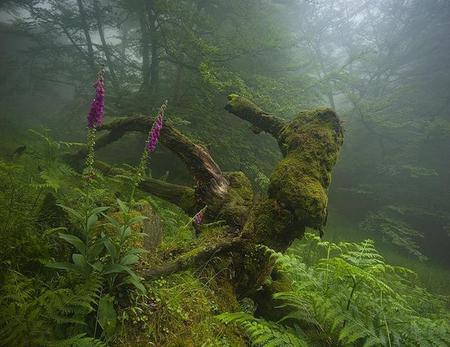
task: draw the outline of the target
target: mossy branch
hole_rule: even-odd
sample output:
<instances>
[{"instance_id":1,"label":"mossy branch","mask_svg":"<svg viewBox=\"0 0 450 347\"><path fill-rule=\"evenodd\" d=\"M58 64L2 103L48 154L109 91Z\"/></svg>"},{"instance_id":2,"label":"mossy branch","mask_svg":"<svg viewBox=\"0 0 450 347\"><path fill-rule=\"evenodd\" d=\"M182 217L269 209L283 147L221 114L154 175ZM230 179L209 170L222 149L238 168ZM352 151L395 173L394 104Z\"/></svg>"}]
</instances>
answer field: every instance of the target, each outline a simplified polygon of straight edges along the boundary
<instances>
[{"instance_id":1,"label":"mossy branch","mask_svg":"<svg viewBox=\"0 0 450 347\"><path fill-rule=\"evenodd\" d=\"M258 106L246 98L235 94L230 94L228 97L228 102L225 107L228 112L232 113L238 117L249 122L258 128L272 135L277 139L285 123L283 120L264 111Z\"/></svg>"},{"instance_id":2,"label":"mossy branch","mask_svg":"<svg viewBox=\"0 0 450 347\"><path fill-rule=\"evenodd\" d=\"M248 241L239 237L235 237L218 242L210 245L198 247L180 256L175 260L158 267L145 270L143 275L146 279L150 279L171 274L177 272L187 269L198 264L203 264L213 257L225 253L223 252L238 251L243 244Z\"/></svg>"},{"instance_id":3,"label":"mossy branch","mask_svg":"<svg viewBox=\"0 0 450 347\"><path fill-rule=\"evenodd\" d=\"M197 200L198 205L212 204L212 201L222 200L228 191L229 183L223 174L220 168L211 156L207 149L201 145L193 142L186 136L173 127L170 123L166 122L161 131L160 142L166 147L172 151L184 162L194 178L196 184L195 191L191 188L174 185L170 185L156 180L149 180L140 185L141 189L154 194L178 205L184 209L192 212L195 204L193 201ZM96 151L120 139L128 132L141 132L147 134L153 123L153 118L146 116L132 116L134 117L119 118L98 128L98 132L105 132L97 138L95 147ZM82 148L78 152L66 155L65 159L80 170L80 164L86 155L86 148ZM103 164L101 164L103 172L110 169ZM168 191L174 190L173 194Z\"/></svg>"},{"instance_id":4,"label":"mossy branch","mask_svg":"<svg viewBox=\"0 0 450 347\"><path fill-rule=\"evenodd\" d=\"M191 214L195 213L197 211L196 207L195 192L193 188L181 185L174 184L152 178L146 178L138 185L139 189L172 203L183 209L186 213ZM97 160L95 163L95 168L105 175L109 176L122 173L120 170L102 161Z\"/></svg>"}]
</instances>

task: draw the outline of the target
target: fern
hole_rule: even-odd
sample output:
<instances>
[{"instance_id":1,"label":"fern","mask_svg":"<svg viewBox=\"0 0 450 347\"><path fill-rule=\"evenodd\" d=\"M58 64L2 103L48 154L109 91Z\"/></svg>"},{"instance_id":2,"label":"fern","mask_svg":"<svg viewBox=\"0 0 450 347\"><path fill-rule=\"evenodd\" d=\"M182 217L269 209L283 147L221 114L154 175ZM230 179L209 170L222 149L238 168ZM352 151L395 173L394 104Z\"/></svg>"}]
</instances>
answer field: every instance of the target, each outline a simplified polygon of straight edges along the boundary
<instances>
[{"instance_id":1,"label":"fern","mask_svg":"<svg viewBox=\"0 0 450 347\"><path fill-rule=\"evenodd\" d=\"M324 241L315 235L307 233L303 242L297 242L285 255L263 247L270 256L277 270L284 273L291 281L292 290L273 294L274 298L287 313L278 323L266 322L241 313L220 315L223 322L238 322L248 333L257 331L264 335L268 325L267 336L276 336L269 331L286 331L293 334L301 332L301 340L316 345L375 346L446 346L450 344L450 332L449 315L444 298L436 297L417 285L417 277L411 270L387 264L371 239L358 243L345 242L335 243ZM251 331L250 321L256 326ZM300 327L294 333L292 326Z\"/></svg>"},{"instance_id":2,"label":"fern","mask_svg":"<svg viewBox=\"0 0 450 347\"><path fill-rule=\"evenodd\" d=\"M101 289L102 279L94 276L85 282L77 285L72 289L65 288L49 289L36 289L32 280L15 271L11 271L6 277L4 284L1 289L0 308L2 315L0 315L0 345L65 346L102 346L101 341L85 336L86 316L95 310Z\"/></svg>"},{"instance_id":3,"label":"fern","mask_svg":"<svg viewBox=\"0 0 450 347\"><path fill-rule=\"evenodd\" d=\"M255 318L251 315L243 312L238 312L236 313L224 313L218 316L219 320L227 324L234 323L240 326L250 337L253 346L260 346L275 347L279 346L286 347L292 346L295 347L307 346L307 343L298 336L293 330L271 322Z\"/></svg>"}]
</instances>

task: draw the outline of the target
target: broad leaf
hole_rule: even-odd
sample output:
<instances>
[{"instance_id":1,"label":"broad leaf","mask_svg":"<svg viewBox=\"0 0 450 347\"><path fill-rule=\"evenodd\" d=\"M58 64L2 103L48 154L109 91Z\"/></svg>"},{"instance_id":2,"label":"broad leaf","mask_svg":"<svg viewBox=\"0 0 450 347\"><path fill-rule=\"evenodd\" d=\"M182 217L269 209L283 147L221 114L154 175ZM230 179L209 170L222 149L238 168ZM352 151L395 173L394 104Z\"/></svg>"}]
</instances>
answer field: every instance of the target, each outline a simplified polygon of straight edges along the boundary
<instances>
[{"instance_id":1,"label":"broad leaf","mask_svg":"<svg viewBox=\"0 0 450 347\"><path fill-rule=\"evenodd\" d=\"M109 294L102 297L99 302L98 311L98 321L103 330L107 339L110 339L114 333L116 327L117 321L117 314L114 307L114 298Z\"/></svg>"},{"instance_id":2,"label":"broad leaf","mask_svg":"<svg viewBox=\"0 0 450 347\"><path fill-rule=\"evenodd\" d=\"M140 280L134 277L130 276L128 276L123 282L131 284L139 290L144 294L147 292L145 287Z\"/></svg>"},{"instance_id":3,"label":"broad leaf","mask_svg":"<svg viewBox=\"0 0 450 347\"><path fill-rule=\"evenodd\" d=\"M73 245L80 253L85 254L86 250L86 248L85 244L81 239L76 236L69 234L64 234L60 233L59 236L62 239Z\"/></svg>"},{"instance_id":4,"label":"broad leaf","mask_svg":"<svg viewBox=\"0 0 450 347\"><path fill-rule=\"evenodd\" d=\"M86 227L87 232L89 232L94 225L95 225L98 220L98 215L96 214L91 214L87 220Z\"/></svg>"},{"instance_id":5,"label":"broad leaf","mask_svg":"<svg viewBox=\"0 0 450 347\"><path fill-rule=\"evenodd\" d=\"M108 251L108 252L111 257L113 262L115 261L117 255L117 251L115 246L108 237L103 240L103 242L105 246Z\"/></svg>"},{"instance_id":6,"label":"broad leaf","mask_svg":"<svg viewBox=\"0 0 450 347\"><path fill-rule=\"evenodd\" d=\"M82 254L75 253L72 255L72 259L75 265L83 269L83 270L87 269L87 265L88 265L85 258Z\"/></svg>"},{"instance_id":7,"label":"broad leaf","mask_svg":"<svg viewBox=\"0 0 450 347\"><path fill-rule=\"evenodd\" d=\"M137 255L133 254L127 254L120 260L120 264L125 265L131 265L136 263L139 259L139 258Z\"/></svg>"},{"instance_id":8,"label":"broad leaf","mask_svg":"<svg viewBox=\"0 0 450 347\"><path fill-rule=\"evenodd\" d=\"M64 262L54 262L46 264L47 267L57 269L71 271L78 271L77 267L73 264Z\"/></svg>"},{"instance_id":9,"label":"broad leaf","mask_svg":"<svg viewBox=\"0 0 450 347\"><path fill-rule=\"evenodd\" d=\"M128 267L121 264L109 264L104 267L104 274L119 273L128 272L128 274L131 270Z\"/></svg>"}]
</instances>

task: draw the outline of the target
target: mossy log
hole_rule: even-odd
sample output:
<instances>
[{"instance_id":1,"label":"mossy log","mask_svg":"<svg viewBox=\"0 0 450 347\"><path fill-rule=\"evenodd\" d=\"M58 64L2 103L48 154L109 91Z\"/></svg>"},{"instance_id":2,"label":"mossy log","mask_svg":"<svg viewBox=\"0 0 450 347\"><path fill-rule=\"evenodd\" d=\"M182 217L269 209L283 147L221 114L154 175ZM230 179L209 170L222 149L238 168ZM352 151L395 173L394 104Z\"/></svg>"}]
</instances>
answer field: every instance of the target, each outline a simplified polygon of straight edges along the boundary
<instances>
[{"instance_id":1,"label":"mossy log","mask_svg":"<svg viewBox=\"0 0 450 347\"><path fill-rule=\"evenodd\" d=\"M271 176L268 192L268 198L256 203L252 224L246 227L244 231L247 236L278 250L283 250L296 238L303 234L305 227L311 227L321 231L326 222L328 198L327 190L331 180L331 171L336 162L341 147L343 143L343 131L338 118L334 111L327 108L303 111L289 121L265 113L261 109L245 98L231 94L225 109L242 119L249 122L274 136L283 155L283 159L279 162Z\"/></svg>"},{"instance_id":2,"label":"mossy log","mask_svg":"<svg viewBox=\"0 0 450 347\"><path fill-rule=\"evenodd\" d=\"M193 177L196 183L195 187L189 187L167 183L156 179L147 179L138 186L141 190L155 195L179 206L189 214L193 214L207 205L206 216L207 221L224 220L236 229L243 226L253 201L253 193L250 181L243 173L230 173L224 174L205 147L192 141L172 126L169 121L165 123L161 131L160 143L173 152L183 161ZM96 151L120 139L128 132L141 132L147 134L151 128L154 118L146 116L136 116L132 117L119 118L98 128L98 132L103 134L97 136L95 145ZM80 170L86 154L86 148L82 148L78 152L67 154L64 159ZM114 168L105 163L97 161L95 166L106 175L114 174Z\"/></svg>"},{"instance_id":3,"label":"mossy log","mask_svg":"<svg viewBox=\"0 0 450 347\"><path fill-rule=\"evenodd\" d=\"M258 298L256 291L270 274L273 267L259 243L278 250L285 250L294 239L302 236L306 227L320 229L326 224L328 199L327 190L331 180L331 172L343 142L343 132L337 115L330 109L316 109L301 112L290 121L269 114L247 99L237 95L230 95L226 110L251 124L258 129L272 135L277 141L283 156L271 175L267 197L254 201L254 195L249 179L241 172L223 172L205 147L190 140L167 122L161 132L160 142L180 157L190 171L196 183L195 187L184 187L149 178L140 184L139 189L156 195L180 206L190 214L207 205L206 222L224 220L229 227L229 235L205 247L199 246L161 267L146 270L145 277L151 278L177 272L204 262L213 256L232 258L233 285L240 295ZM147 133L151 126L153 118L145 116L117 119L99 128L99 132L107 132L98 137L96 145L98 149L118 140L126 133L132 131ZM85 149L69 157L79 162L85 157ZM105 163L102 172L114 170Z\"/></svg>"}]
</instances>

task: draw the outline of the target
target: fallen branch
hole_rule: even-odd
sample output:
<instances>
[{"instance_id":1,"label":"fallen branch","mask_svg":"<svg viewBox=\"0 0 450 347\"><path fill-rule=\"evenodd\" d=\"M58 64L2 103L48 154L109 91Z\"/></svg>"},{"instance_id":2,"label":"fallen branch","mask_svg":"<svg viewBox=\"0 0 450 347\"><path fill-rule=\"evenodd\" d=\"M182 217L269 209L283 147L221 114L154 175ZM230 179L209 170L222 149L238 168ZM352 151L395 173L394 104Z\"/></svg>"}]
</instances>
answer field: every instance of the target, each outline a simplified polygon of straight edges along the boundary
<instances>
[{"instance_id":1,"label":"fallen branch","mask_svg":"<svg viewBox=\"0 0 450 347\"><path fill-rule=\"evenodd\" d=\"M236 236L235 238L227 239L215 244L196 248L180 256L175 260L162 266L155 268L144 270L144 276L146 279L150 279L170 274L181 271L198 264L204 264L209 259L225 252L235 250L248 241Z\"/></svg>"}]
</instances>

